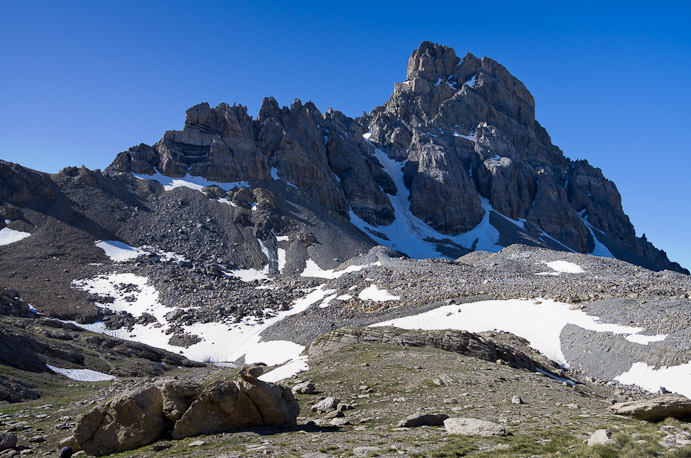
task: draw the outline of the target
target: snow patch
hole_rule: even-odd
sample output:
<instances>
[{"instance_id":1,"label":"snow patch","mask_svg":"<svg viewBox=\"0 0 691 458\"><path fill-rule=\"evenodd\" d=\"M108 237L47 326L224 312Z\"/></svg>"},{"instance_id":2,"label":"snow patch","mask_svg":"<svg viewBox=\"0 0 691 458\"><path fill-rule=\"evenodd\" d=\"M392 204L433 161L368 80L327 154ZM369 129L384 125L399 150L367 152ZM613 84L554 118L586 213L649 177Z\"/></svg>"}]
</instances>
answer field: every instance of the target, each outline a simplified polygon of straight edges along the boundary
<instances>
[{"instance_id":1,"label":"snow patch","mask_svg":"<svg viewBox=\"0 0 691 458\"><path fill-rule=\"evenodd\" d=\"M22 240L32 235L30 233L11 229L8 227L0 229L0 246L8 245ZM9 224L10 220L5 220L6 224Z\"/></svg>"},{"instance_id":2,"label":"snow patch","mask_svg":"<svg viewBox=\"0 0 691 458\"><path fill-rule=\"evenodd\" d=\"M488 199L479 196L485 213L480 223L474 228L462 234L455 236L451 236L440 233L412 214L409 205L409 191L404 183L403 170L405 162L398 162L390 158L381 149L375 148L374 156L381 164L385 172L391 176L397 188L397 195L388 197L393 207L396 217L392 223L386 226L373 226L367 223L355 214L351 209L349 213L351 223L362 230L378 243L402 252L413 258L440 258L439 245L461 246L469 250L475 244L475 249L496 252L503 248L498 242L500 232L489 223L489 214L493 209ZM384 234L383 238L377 234ZM440 241L435 243L432 239ZM369 138L365 133L364 138Z\"/></svg>"},{"instance_id":3,"label":"snow patch","mask_svg":"<svg viewBox=\"0 0 691 458\"><path fill-rule=\"evenodd\" d=\"M687 397L691 398L691 362L676 366L664 366L657 369L648 365L643 362L637 362L632 365L630 369L614 379L624 384L633 384L651 392L656 392L662 387L670 391L678 393Z\"/></svg>"},{"instance_id":4,"label":"snow patch","mask_svg":"<svg viewBox=\"0 0 691 458\"><path fill-rule=\"evenodd\" d=\"M583 210L580 214L581 218L585 224L592 236L594 241L594 247L590 254L603 257L616 258L607 247L601 242L600 242L595 234L593 226L589 223L588 218L586 214L587 210Z\"/></svg>"},{"instance_id":5,"label":"snow patch","mask_svg":"<svg viewBox=\"0 0 691 458\"><path fill-rule=\"evenodd\" d=\"M472 78L464 83L466 85L470 87L470 88L474 88L477 82L477 74L475 74Z\"/></svg>"},{"instance_id":6,"label":"snow patch","mask_svg":"<svg viewBox=\"0 0 691 458\"><path fill-rule=\"evenodd\" d=\"M361 271L361 270L381 265L380 261L370 264L349 266L342 270L336 271L333 269L322 269L316 262L311 259L307 259L305 268L300 275L302 277L333 279L339 278L344 275L349 273Z\"/></svg>"},{"instance_id":7,"label":"snow patch","mask_svg":"<svg viewBox=\"0 0 691 458\"><path fill-rule=\"evenodd\" d=\"M61 374L72 380L79 381L90 381L94 382L115 380L115 377L111 375L87 369L72 369L60 368L46 364L47 367L54 372Z\"/></svg>"},{"instance_id":8,"label":"snow patch","mask_svg":"<svg viewBox=\"0 0 691 458\"><path fill-rule=\"evenodd\" d=\"M229 182L226 183L222 182L211 181L199 176L193 176L188 173L184 178L175 178L166 176L157 171L151 175L133 173L134 176L139 179L147 179L156 181L160 183L164 186L164 190L169 191L181 187L185 187L196 190L201 192L204 187L217 186L226 191L239 187L251 188L247 181Z\"/></svg>"},{"instance_id":9,"label":"snow patch","mask_svg":"<svg viewBox=\"0 0 691 458\"><path fill-rule=\"evenodd\" d=\"M632 334L625 337L627 341L629 341L633 343L637 343L643 345L648 345L649 343L663 341L667 338L667 334L661 334L649 336L640 334Z\"/></svg>"},{"instance_id":10,"label":"snow patch","mask_svg":"<svg viewBox=\"0 0 691 458\"><path fill-rule=\"evenodd\" d=\"M453 134L455 137L459 137L464 138L473 142L478 142L474 133L470 133L470 135L465 135L457 133L459 132L454 131Z\"/></svg>"},{"instance_id":11,"label":"snow patch","mask_svg":"<svg viewBox=\"0 0 691 458\"><path fill-rule=\"evenodd\" d=\"M301 372L307 371L309 369L307 356L300 356L289 361L283 365L273 370L258 377L261 381L275 383L279 381L296 375Z\"/></svg>"},{"instance_id":12,"label":"snow patch","mask_svg":"<svg viewBox=\"0 0 691 458\"><path fill-rule=\"evenodd\" d=\"M123 242L115 241L98 241L94 244L104 251L106 256L110 258L114 262L121 262L128 261L147 253L139 248L134 248Z\"/></svg>"},{"instance_id":13,"label":"snow patch","mask_svg":"<svg viewBox=\"0 0 691 458\"><path fill-rule=\"evenodd\" d=\"M136 317L146 313L153 315L159 322L146 324L135 324L131 330L123 329L107 329L103 322L87 324L73 323L81 328L123 339L141 342L159 348L181 354L192 360L223 363L232 362L244 357L245 363L263 362L269 365L276 365L298 358L304 349L302 345L287 341L262 341L261 332L286 317L302 312L312 305L320 301L333 291L323 289L323 285L307 291L306 295L294 302L292 308L265 319L260 324L255 317L246 317L239 323L223 322L197 323L182 326L183 332L200 337L200 341L186 348L169 344L170 335L165 333L170 324L165 315L172 309L159 303L159 294L153 286L147 284L147 279L131 273L121 273L99 276L91 279L72 282L73 286L91 293L110 296L114 301L104 304L96 303L94 305L116 311L127 311Z\"/></svg>"},{"instance_id":14,"label":"snow patch","mask_svg":"<svg viewBox=\"0 0 691 458\"><path fill-rule=\"evenodd\" d=\"M371 300L377 302L382 302L395 300L399 300L401 296L396 296L389 293L386 290L380 289L375 285L373 284L366 288L361 291L358 295L359 298L363 300Z\"/></svg>"},{"instance_id":15,"label":"snow patch","mask_svg":"<svg viewBox=\"0 0 691 458\"><path fill-rule=\"evenodd\" d=\"M559 260L559 261L546 262L545 264L550 268L557 272L562 273L585 273L581 266L577 265L577 264L566 261Z\"/></svg>"},{"instance_id":16,"label":"snow patch","mask_svg":"<svg viewBox=\"0 0 691 458\"><path fill-rule=\"evenodd\" d=\"M568 363L563 355L560 338L561 330L568 324L573 324L588 330L600 332L611 332L617 334L638 334L643 328L615 324L601 323L597 317L591 316L580 310L570 310L568 304L548 300L536 301L513 299L511 300L491 300L458 305L443 306L421 314L396 319L377 324L373 326L392 326L408 329L423 329L428 330L451 329L465 330L471 332L480 332L498 330L512 333L529 341L531 346L553 360L564 365Z\"/></svg>"},{"instance_id":17,"label":"snow patch","mask_svg":"<svg viewBox=\"0 0 691 458\"><path fill-rule=\"evenodd\" d=\"M269 267L267 264L262 270L254 269L239 269L231 271L223 272L226 274L237 278L244 282L249 282L268 279Z\"/></svg>"},{"instance_id":18,"label":"snow patch","mask_svg":"<svg viewBox=\"0 0 691 458\"><path fill-rule=\"evenodd\" d=\"M272 167L271 170L271 177L275 180L280 180L279 176L278 175L278 171L276 167Z\"/></svg>"}]
</instances>

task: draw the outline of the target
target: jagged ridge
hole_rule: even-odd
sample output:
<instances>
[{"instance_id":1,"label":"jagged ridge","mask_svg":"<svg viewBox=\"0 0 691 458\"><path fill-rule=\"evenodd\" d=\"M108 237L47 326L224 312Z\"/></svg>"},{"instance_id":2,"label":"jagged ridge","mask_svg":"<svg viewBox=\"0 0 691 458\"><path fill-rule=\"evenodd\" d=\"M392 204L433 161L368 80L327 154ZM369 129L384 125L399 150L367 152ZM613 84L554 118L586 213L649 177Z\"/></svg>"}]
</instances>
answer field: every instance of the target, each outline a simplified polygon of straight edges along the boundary
<instances>
[{"instance_id":1,"label":"jagged ridge","mask_svg":"<svg viewBox=\"0 0 691 458\"><path fill-rule=\"evenodd\" d=\"M223 182L246 180L254 184L278 178L300 189L305 195L345 219L355 217L374 240L405 252L405 247L387 237L386 228L397 218L419 219L438 237L427 237L441 255L457 256L480 246L501 248L517 241L557 249L613 256L652 269L684 270L644 238L638 238L628 217L624 212L616 185L586 161L571 161L552 142L544 128L535 119L534 99L528 90L500 64L486 57L479 59L469 53L461 60L451 48L424 41L409 59L405 82L396 83L391 99L367 115L354 119L331 109L323 114L310 102L304 104L297 100L289 107L280 108L274 98L265 98L256 119L248 115L246 106L221 104L212 109L206 102L187 110L184 130L166 132L161 141L152 146L141 144L119 154L108 170L149 174L155 171L174 178L189 174ZM402 168L410 215L401 215L392 204L392 198L400 193L394 178L384 168L377 149ZM489 223L498 230L497 241L465 243L453 237L471 230L483 221L486 212L490 212Z\"/></svg>"}]
</instances>

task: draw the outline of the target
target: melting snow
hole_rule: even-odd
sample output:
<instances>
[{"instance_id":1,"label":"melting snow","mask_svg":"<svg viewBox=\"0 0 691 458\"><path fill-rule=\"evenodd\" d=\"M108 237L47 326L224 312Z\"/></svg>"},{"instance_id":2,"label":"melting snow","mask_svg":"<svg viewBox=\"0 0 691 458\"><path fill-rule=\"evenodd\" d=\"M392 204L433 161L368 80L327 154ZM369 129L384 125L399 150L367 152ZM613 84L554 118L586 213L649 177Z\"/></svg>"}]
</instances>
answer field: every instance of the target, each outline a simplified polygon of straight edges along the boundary
<instances>
[{"instance_id":1,"label":"melting snow","mask_svg":"<svg viewBox=\"0 0 691 458\"><path fill-rule=\"evenodd\" d=\"M7 245L17 242L31 236L31 233L11 229L7 227L0 229L0 246ZM10 221L6 220L6 225Z\"/></svg>"},{"instance_id":2,"label":"melting snow","mask_svg":"<svg viewBox=\"0 0 691 458\"><path fill-rule=\"evenodd\" d=\"M74 282L73 286L91 293L113 297L113 302L104 304L95 303L95 305L115 311L126 311L137 317L147 312L157 318L158 323L135 324L131 331L123 328L112 330L106 328L103 322L85 324L74 323L82 328L127 340L133 340L180 354L193 360L215 362L233 362L244 356L246 363L264 362L269 365L276 365L299 357L305 347L288 341L261 341L261 332L287 316L300 313L334 291L324 290L323 285L312 290L303 297L295 301L291 309L277 314L260 323L252 317L247 317L238 323L202 322L182 326L183 332L201 337L201 341L186 348L169 344L170 335L166 334L169 323L165 315L173 309L159 303L159 294L154 287L148 284L146 278L130 273L117 273Z\"/></svg>"},{"instance_id":3,"label":"melting snow","mask_svg":"<svg viewBox=\"0 0 691 458\"><path fill-rule=\"evenodd\" d=\"M324 270L316 262L310 259L307 259L305 268L299 276L306 277L332 279L340 278L343 275L372 267L381 265L380 261L370 264L349 266L342 270L336 271L333 269Z\"/></svg>"},{"instance_id":4,"label":"melting snow","mask_svg":"<svg viewBox=\"0 0 691 458\"><path fill-rule=\"evenodd\" d=\"M124 242L114 241L98 241L94 244L103 250L106 256L110 258L114 262L122 262L130 260L142 255L153 253L161 257L162 261L167 262L174 261L179 262L186 261L185 257L177 253L158 250L150 246L132 247ZM101 265L93 263L91 265Z\"/></svg>"},{"instance_id":5,"label":"melting snow","mask_svg":"<svg viewBox=\"0 0 691 458\"><path fill-rule=\"evenodd\" d=\"M643 345L648 345L649 343L663 341L666 339L667 335L665 334L661 334L650 336L639 334L633 334L626 336L626 340L627 340L633 343L637 343Z\"/></svg>"},{"instance_id":6,"label":"melting snow","mask_svg":"<svg viewBox=\"0 0 691 458\"><path fill-rule=\"evenodd\" d=\"M670 391L678 393L691 398L691 366L691 362L676 366L664 366L656 369L643 362L635 362L628 371L614 378L618 381L624 384L635 384L651 392L656 392L662 387Z\"/></svg>"},{"instance_id":7,"label":"melting snow","mask_svg":"<svg viewBox=\"0 0 691 458\"><path fill-rule=\"evenodd\" d=\"M464 83L466 85L472 88L474 88L476 84L477 80L477 74L475 74L472 78Z\"/></svg>"},{"instance_id":8,"label":"melting snow","mask_svg":"<svg viewBox=\"0 0 691 458\"><path fill-rule=\"evenodd\" d=\"M225 272L226 274L237 278L245 282L250 282L258 280L263 280L268 279L269 267L267 264L262 270L254 269L239 269L231 271Z\"/></svg>"},{"instance_id":9,"label":"melting snow","mask_svg":"<svg viewBox=\"0 0 691 458\"><path fill-rule=\"evenodd\" d=\"M72 369L60 368L46 364L46 366L54 372L61 374L72 380L79 381L109 381L115 379L115 377L111 375L87 369Z\"/></svg>"},{"instance_id":10,"label":"melting snow","mask_svg":"<svg viewBox=\"0 0 691 458\"><path fill-rule=\"evenodd\" d=\"M457 133L459 132L454 131L453 134L455 137L459 137L464 138L473 142L478 142L474 133L469 134L471 135L465 135Z\"/></svg>"},{"instance_id":11,"label":"melting snow","mask_svg":"<svg viewBox=\"0 0 691 458\"><path fill-rule=\"evenodd\" d=\"M566 261L559 260L559 261L546 262L545 264L550 268L557 272L562 273L585 273L581 266L577 265L577 264Z\"/></svg>"},{"instance_id":12,"label":"melting snow","mask_svg":"<svg viewBox=\"0 0 691 458\"><path fill-rule=\"evenodd\" d=\"M272 382L274 383L293 376L305 371L309 369L307 362L307 356L300 356L289 361L283 365L271 371L260 376L259 379L266 382Z\"/></svg>"},{"instance_id":13,"label":"melting snow","mask_svg":"<svg viewBox=\"0 0 691 458\"><path fill-rule=\"evenodd\" d=\"M271 170L271 177L275 180L280 180L279 176L278 175L278 171L276 167L272 167Z\"/></svg>"},{"instance_id":14,"label":"melting snow","mask_svg":"<svg viewBox=\"0 0 691 458\"><path fill-rule=\"evenodd\" d=\"M243 187L250 188L248 181L229 182L229 183L211 181L199 176L193 176L188 173L184 178L175 178L166 176L157 171L157 172L151 175L139 174L133 174L136 178L153 180L161 183L166 191L168 191L180 187L187 187L201 192L204 187L217 186L226 191L238 187Z\"/></svg>"},{"instance_id":15,"label":"melting snow","mask_svg":"<svg viewBox=\"0 0 691 458\"><path fill-rule=\"evenodd\" d=\"M373 284L362 290L359 294L358 297L363 300L370 300L380 302L395 300L399 300L401 296L396 296L389 293L386 290L380 289L375 285Z\"/></svg>"},{"instance_id":16,"label":"melting snow","mask_svg":"<svg viewBox=\"0 0 691 458\"><path fill-rule=\"evenodd\" d=\"M604 244L600 242L596 236L592 225L589 223L587 214L585 216L586 210L583 210L580 215L583 221L590 232L593 238L594 242L594 248L590 254L597 256L615 258L615 256L611 252Z\"/></svg>"},{"instance_id":17,"label":"melting snow","mask_svg":"<svg viewBox=\"0 0 691 458\"><path fill-rule=\"evenodd\" d=\"M411 213L409 206L409 191L405 185L402 170L405 162L398 162L390 158L379 149L375 149L375 155L385 171L392 177L397 188L397 195L388 197L395 211L396 219L388 226L371 226L350 210L350 221L380 244L402 252L413 258L436 258L440 256L437 245L428 239L434 239L451 242L469 249L477 241L476 249L494 252L501 250L502 246L498 244L499 232L489 223L489 213L494 210L488 200L480 196L482 206L485 211L483 218L477 226L469 231L456 236L444 235L433 229ZM377 236L376 233L384 234L386 238Z\"/></svg>"},{"instance_id":18,"label":"melting snow","mask_svg":"<svg viewBox=\"0 0 691 458\"><path fill-rule=\"evenodd\" d=\"M96 246L104 251L106 256L110 258L114 262L122 262L130 260L142 255L146 254L146 252L138 248L134 248L125 243L117 241L96 241Z\"/></svg>"}]
</instances>

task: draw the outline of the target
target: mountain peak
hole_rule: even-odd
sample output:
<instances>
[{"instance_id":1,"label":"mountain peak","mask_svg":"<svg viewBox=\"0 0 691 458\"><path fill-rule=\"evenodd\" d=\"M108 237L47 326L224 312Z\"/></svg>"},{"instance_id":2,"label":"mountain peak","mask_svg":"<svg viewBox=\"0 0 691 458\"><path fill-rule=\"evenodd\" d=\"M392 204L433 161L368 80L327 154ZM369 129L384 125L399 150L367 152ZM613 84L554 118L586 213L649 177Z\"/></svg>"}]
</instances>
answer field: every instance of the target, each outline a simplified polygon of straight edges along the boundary
<instances>
[{"instance_id":1,"label":"mountain peak","mask_svg":"<svg viewBox=\"0 0 691 458\"><path fill-rule=\"evenodd\" d=\"M420 45L418 49L414 51L409 59L408 63L406 79L410 80L419 77L435 83L439 78L445 80L454 73L460 61L452 48L428 41L424 41Z\"/></svg>"}]
</instances>

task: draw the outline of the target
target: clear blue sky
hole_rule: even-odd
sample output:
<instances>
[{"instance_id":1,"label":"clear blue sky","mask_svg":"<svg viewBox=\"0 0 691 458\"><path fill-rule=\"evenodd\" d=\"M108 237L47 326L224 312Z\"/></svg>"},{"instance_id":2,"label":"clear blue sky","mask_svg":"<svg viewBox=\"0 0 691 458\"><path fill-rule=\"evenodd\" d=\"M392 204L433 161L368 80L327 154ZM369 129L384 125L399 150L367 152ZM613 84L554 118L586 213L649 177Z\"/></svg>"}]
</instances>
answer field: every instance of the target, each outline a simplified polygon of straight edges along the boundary
<instances>
[{"instance_id":1,"label":"clear blue sky","mask_svg":"<svg viewBox=\"0 0 691 458\"><path fill-rule=\"evenodd\" d=\"M242 103L255 115L264 96L273 96L283 105L297 98L311 100L323 111L332 106L354 117L385 102L396 81L403 81L408 57L421 41L429 40L452 46L461 57L467 51L499 61L524 82L536 99L537 117L569 158L586 158L616 183L622 195L624 207L638 231L686 267L691 267L691 245L687 231L691 226L688 178L691 167L691 8L684 2L591 2L565 6L558 2L405 2L326 2L132 1L46 2L0 0L0 158L52 173L69 164L104 169L117 153L136 143L155 143L166 130L182 128L185 110L200 101Z\"/></svg>"}]
</instances>

